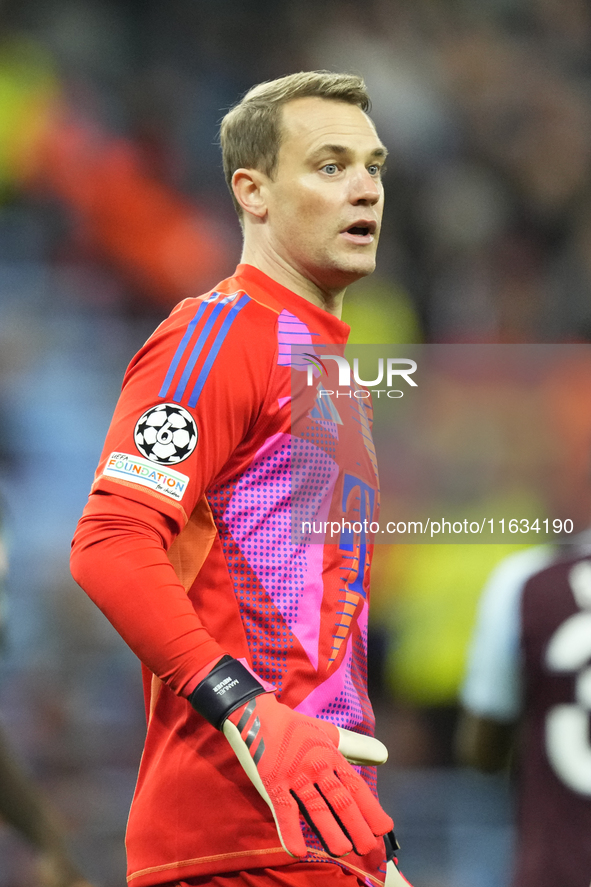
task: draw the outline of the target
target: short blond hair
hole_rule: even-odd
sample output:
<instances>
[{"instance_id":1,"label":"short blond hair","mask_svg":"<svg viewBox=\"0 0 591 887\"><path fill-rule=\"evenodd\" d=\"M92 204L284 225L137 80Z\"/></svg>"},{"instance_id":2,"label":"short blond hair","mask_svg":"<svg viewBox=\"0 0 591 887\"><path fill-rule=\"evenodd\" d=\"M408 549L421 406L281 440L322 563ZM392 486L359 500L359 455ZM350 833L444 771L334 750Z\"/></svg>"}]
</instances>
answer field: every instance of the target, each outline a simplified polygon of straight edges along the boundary
<instances>
[{"instance_id":1,"label":"short blond hair","mask_svg":"<svg viewBox=\"0 0 591 887\"><path fill-rule=\"evenodd\" d=\"M261 83L250 89L236 105L232 107L222 120L220 131L223 165L226 181L239 216L242 217L242 210L233 193L231 181L234 173L239 168L256 169L272 177L276 169L282 136L281 113L283 105L298 98L315 97L344 102L360 107L366 114L371 109L371 103L364 80L358 75L320 70L291 74L275 80Z\"/></svg>"}]
</instances>

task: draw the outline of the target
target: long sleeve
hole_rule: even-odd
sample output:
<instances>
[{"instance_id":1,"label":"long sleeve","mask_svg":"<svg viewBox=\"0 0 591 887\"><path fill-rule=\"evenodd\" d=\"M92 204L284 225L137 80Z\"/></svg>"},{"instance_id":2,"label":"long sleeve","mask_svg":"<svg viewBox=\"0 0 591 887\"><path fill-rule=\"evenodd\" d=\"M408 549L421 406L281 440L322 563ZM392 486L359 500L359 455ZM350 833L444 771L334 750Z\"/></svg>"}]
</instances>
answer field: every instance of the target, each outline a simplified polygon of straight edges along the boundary
<instances>
[{"instance_id":1,"label":"long sleeve","mask_svg":"<svg viewBox=\"0 0 591 887\"><path fill-rule=\"evenodd\" d=\"M96 493L91 496L80 521L73 542L71 566L73 576L105 615L143 663L176 693L182 695L190 692L196 675L203 667L225 652L204 628L166 554L174 536L173 524L161 513L141 503L114 494Z\"/></svg>"}]
</instances>

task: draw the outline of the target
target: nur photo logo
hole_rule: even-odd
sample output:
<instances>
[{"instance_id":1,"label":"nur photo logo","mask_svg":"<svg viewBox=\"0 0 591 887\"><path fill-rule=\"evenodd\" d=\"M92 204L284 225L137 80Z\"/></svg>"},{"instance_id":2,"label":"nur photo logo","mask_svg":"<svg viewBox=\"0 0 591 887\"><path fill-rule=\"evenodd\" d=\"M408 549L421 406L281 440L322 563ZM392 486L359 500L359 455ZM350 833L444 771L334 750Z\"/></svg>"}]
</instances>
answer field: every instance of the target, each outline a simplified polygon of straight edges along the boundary
<instances>
[{"instance_id":1,"label":"nur photo logo","mask_svg":"<svg viewBox=\"0 0 591 887\"><path fill-rule=\"evenodd\" d=\"M316 353L303 352L302 357L308 365L306 369L307 377L307 386L311 387L315 385L315 378L319 375L329 376L329 372L325 362L329 360L333 361L337 364L338 372L338 387L350 389L352 385L352 378L357 385L369 390L379 397L380 393L385 393L390 397L402 397L404 393L401 389L394 389L394 385L404 381L408 386L417 387L418 383L411 377L417 371L417 362L409 358L378 358L375 378L369 379L361 379L359 364L359 358L353 358L352 367L348 359L341 355L331 354L324 354L321 359ZM321 393L336 393L323 388ZM376 387L385 383L386 388L380 388Z\"/></svg>"}]
</instances>

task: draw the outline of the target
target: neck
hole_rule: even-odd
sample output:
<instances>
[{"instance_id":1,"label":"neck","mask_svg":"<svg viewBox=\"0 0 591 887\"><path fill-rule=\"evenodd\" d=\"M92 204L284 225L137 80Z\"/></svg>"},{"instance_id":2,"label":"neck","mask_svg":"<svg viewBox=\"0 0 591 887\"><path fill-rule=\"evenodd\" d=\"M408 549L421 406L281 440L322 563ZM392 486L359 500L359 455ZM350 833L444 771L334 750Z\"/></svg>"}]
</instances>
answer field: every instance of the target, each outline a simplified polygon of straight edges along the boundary
<instances>
[{"instance_id":1,"label":"neck","mask_svg":"<svg viewBox=\"0 0 591 887\"><path fill-rule=\"evenodd\" d=\"M280 256L249 246L245 239L241 259L241 263L252 265L283 286L341 320L342 305L346 287L333 290L324 288L317 282L305 276Z\"/></svg>"}]
</instances>

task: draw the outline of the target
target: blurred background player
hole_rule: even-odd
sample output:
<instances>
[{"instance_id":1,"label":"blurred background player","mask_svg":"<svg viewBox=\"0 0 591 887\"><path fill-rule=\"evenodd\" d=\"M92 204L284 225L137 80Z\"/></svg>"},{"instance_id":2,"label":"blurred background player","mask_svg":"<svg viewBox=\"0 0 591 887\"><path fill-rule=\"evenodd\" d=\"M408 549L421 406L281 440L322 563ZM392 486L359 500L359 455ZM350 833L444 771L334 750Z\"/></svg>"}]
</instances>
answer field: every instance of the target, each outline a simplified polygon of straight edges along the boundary
<instances>
[{"instance_id":1,"label":"blurred background player","mask_svg":"<svg viewBox=\"0 0 591 887\"><path fill-rule=\"evenodd\" d=\"M38 857L37 871L38 883L44 887L91 887L73 861L66 845L65 830L60 818L47 799L37 787L22 765L0 728L0 819L20 833L34 849Z\"/></svg>"},{"instance_id":2,"label":"blurred background player","mask_svg":"<svg viewBox=\"0 0 591 887\"><path fill-rule=\"evenodd\" d=\"M90 887L72 858L67 846L65 828L57 812L29 775L0 727L0 820L12 827L33 847L38 858L37 869L38 883L44 887ZM2 524L0 518L0 617L4 614L4 585L8 568L5 548L2 536ZM4 628L4 620L0 619L0 627Z\"/></svg>"},{"instance_id":3,"label":"blurred background player","mask_svg":"<svg viewBox=\"0 0 591 887\"><path fill-rule=\"evenodd\" d=\"M569 546L533 548L508 557L493 572L483 592L461 697L464 711L458 727L457 746L461 762L491 773L505 767L514 749L517 799L517 843L513 879L514 887L588 887L591 876L591 846L588 838L591 827L591 748L589 731L591 710L591 535L586 533Z\"/></svg>"}]
</instances>

